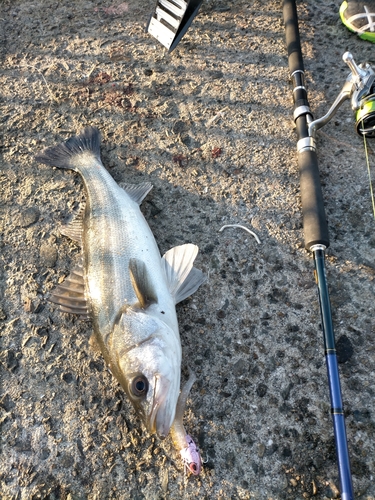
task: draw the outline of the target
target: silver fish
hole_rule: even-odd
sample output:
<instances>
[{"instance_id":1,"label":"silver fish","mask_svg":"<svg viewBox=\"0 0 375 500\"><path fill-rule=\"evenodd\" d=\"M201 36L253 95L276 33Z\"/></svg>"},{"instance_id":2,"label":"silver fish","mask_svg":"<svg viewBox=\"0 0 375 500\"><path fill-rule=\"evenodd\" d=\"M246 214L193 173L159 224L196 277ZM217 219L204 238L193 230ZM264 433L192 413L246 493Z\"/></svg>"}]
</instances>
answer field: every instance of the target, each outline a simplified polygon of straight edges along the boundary
<instances>
[{"instance_id":1,"label":"silver fish","mask_svg":"<svg viewBox=\"0 0 375 500\"><path fill-rule=\"evenodd\" d=\"M86 192L86 204L71 222L60 231L82 246L81 261L64 283L57 287L50 298L62 311L90 318L93 322L94 334L109 368L122 386L150 433L156 432L160 438L166 437L174 420L180 385L181 361L181 347L175 305L196 291L204 280L204 275L192 265L199 249L196 245L188 244L173 248L161 257L153 235L139 208L140 204L152 187L148 182L137 185L117 184L104 167L100 158L100 134L97 128L88 127L78 135L57 146L46 149L36 156L36 160L47 165L74 170L82 176Z\"/></svg>"}]
</instances>

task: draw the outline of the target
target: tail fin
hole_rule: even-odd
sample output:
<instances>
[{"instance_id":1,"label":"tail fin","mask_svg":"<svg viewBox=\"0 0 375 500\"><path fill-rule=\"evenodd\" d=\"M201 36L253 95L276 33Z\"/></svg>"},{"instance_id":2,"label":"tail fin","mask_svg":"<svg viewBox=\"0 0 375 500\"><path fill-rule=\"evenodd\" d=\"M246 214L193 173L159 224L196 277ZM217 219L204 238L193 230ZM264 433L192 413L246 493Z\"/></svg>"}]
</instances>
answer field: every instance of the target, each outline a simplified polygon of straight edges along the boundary
<instances>
[{"instance_id":1,"label":"tail fin","mask_svg":"<svg viewBox=\"0 0 375 500\"><path fill-rule=\"evenodd\" d=\"M35 156L35 160L44 164L61 168L75 169L74 158L86 152L89 152L100 161L100 133L98 129L90 126L81 131L79 135L73 137L62 143L44 150Z\"/></svg>"}]
</instances>

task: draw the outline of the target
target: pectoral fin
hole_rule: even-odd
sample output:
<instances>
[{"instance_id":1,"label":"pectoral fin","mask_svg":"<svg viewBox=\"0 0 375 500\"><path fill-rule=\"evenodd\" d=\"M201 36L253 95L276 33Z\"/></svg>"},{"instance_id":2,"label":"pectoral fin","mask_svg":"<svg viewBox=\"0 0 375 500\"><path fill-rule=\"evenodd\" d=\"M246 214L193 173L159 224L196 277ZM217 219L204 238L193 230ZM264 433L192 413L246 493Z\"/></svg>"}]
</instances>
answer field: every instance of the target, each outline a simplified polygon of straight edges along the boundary
<instances>
[{"instance_id":1,"label":"pectoral fin","mask_svg":"<svg viewBox=\"0 0 375 500\"><path fill-rule=\"evenodd\" d=\"M141 308L146 309L150 305L157 302L157 296L155 292L150 279L149 274L143 261L133 258L129 262L129 269L131 280L133 287L138 299Z\"/></svg>"},{"instance_id":2,"label":"pectoral fin","mask_svg":"<svg viewBox=\"0 0 375 500\"><path fill-rule=\"evenodd\" d=\"M186 244L180 246L174 247L165 254L162 259L162 264L164 268L169 286L169 289L172 295L175 299L176 304L193 294L206 279L201 271L193 267L193 263L199 250L197 246L192 244Z\"/></svg>"},{"instance_id":3,"label":"pectoral fin","mask_svg":"<svg viewBox=\"0 0 375 500\"><path fill-rule=\"evenodd\" d=\"M83 274L83 267L81 263L72 270L72 271L66 280L60 285L56 287L48 299L51 302L58 305L60 310L67 313L80 315L84 319L88 319L89 309L85 294L85 288Z\"/></svg>"}]
</instances>

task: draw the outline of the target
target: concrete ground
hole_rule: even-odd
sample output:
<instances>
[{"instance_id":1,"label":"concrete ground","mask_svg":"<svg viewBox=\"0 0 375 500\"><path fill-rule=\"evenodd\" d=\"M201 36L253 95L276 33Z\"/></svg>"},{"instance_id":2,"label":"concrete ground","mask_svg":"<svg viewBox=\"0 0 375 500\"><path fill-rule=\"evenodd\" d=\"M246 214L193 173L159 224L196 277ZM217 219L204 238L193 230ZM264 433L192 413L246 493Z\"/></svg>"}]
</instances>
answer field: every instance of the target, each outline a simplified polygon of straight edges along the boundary
<instances>
[{"instance_id":1,"label":"concrete ground","mask_svg":"<svg viewBox=\"0 0 375 500\"><path fill-rule=\"evenodd\" d=\"M171 55L143 29L154 7L154 1L118 0L4 0L0 3L2 155L0 193L1 252L0 293L2 446L0 463L1 499L217 499L267 499L340 498L318 301L311 256L304 250L296 150L281 1L207 0L186 36ZM169 438L162 442L148 434L114 378L106 368L101 355L90 347L91 324L60 312L46 300L46 294L68 275L80 249L59 232L59 225L68 219L84 198L82 182L76 174L35 163L35 153L75 134L86 125L95 125L103 132L102 160L117 182L153 182L154 188L141 207L163 253L176 244L194 242L201 248L196 264L209 278L196 294L177 307L183 352L183 380L190 365L199 377L188 401L184 425L200 446L205 464L200 477L186 476ZM375 499L374 308L375 235L363 140L355 134L351 108L347 103L318 136L318 152L331 241L327 263L356 499ZM359 40L342 26L338 14L339 2L299 1L298 6L309 97L315 116L322 116L338 94L349 71L340 56L349 48L358 62L375 63L373 44ZM219 229L226 224L241 224L258 233L261 243L240 228Z\"/></svg>"}]
</instances>

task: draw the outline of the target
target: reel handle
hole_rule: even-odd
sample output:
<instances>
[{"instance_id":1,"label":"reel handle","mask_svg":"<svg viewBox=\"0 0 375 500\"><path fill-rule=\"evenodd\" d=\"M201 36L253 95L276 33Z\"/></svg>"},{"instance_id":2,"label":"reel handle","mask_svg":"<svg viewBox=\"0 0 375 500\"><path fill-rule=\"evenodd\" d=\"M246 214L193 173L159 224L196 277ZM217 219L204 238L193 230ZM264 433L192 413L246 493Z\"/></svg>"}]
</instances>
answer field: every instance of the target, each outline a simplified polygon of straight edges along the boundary
<instances>
[{"instance_id":1,"label":"reel handle","mask_svg":"<svg viewBox=\"0 0 375 500\"><path fill-rule=\"evenodd\" d=\"M348 51L343 54L342 58L344 62L348 65L353 75L353 76L357 77L358 81L362 82L362 80L366 78L368 75L368 71L365 69L360 68L355 62L354 58L351 52Z\"/></svg>"}]
</instances>

